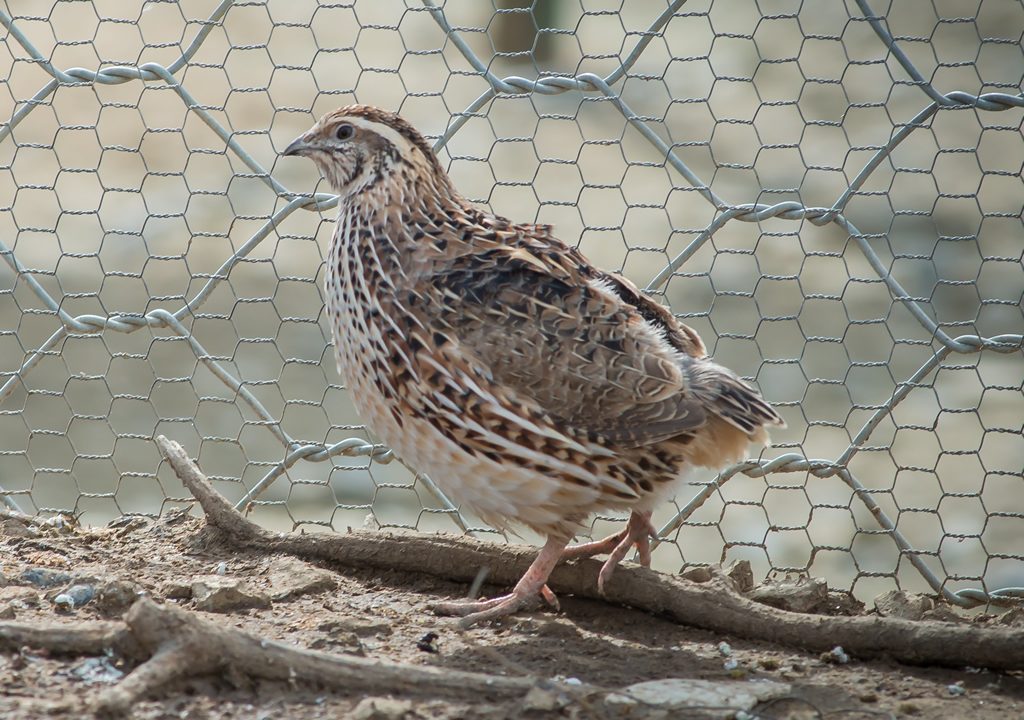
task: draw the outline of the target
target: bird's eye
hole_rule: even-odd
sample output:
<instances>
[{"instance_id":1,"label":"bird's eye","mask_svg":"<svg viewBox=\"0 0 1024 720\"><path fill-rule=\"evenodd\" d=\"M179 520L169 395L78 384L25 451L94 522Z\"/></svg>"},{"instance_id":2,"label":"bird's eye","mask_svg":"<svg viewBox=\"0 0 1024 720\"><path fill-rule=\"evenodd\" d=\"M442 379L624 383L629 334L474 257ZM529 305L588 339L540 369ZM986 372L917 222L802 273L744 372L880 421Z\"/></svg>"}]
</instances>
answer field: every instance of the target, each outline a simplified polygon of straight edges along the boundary
<instances>
[{"instance_id":1,"label":"bird's eye","mask_svg":"<svg viewBox=\"0 0 1024 720\"><path fill-rule=\"evenodd\" d=\"M355 129L353 125L344 122L343 124L339 125L336 131L336 136L339 141L348 141L355 135Z\"/></svg>"}]
</instances>

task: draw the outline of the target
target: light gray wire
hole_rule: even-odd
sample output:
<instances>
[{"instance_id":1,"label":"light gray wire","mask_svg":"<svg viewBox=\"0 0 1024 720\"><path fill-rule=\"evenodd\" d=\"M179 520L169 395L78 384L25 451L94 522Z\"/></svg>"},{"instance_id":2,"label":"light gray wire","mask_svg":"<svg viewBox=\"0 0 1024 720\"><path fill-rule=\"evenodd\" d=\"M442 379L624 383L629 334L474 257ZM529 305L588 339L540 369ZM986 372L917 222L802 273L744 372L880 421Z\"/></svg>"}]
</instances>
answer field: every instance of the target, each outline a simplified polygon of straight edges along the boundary
<instances>
[{"instance_id":1,"label":"light gray wire","mask_svg":"<svg viewBox=\"0 0 1024 720\"><path fill-rule=\"evenodd\" d=\"M547 75L536 79L496 76L445 17L444 9L430 0L423 0L424 9L487 87L462 112L456 113L434 147L437 151L498 95L599 93L664 157L665 161L717 211L714 220L646 284L648 290L658 290L723 227L732 221L759 222L772 218L823 225L835 224L855 245L895 300L901 304L938 345L930 359L897 387L889 399L875 410L836 460L810 459L792 452L770 460L744 462L722 472L690 501L662 528L661 536L674 531L736 474L760 477L773 472L806 472L816 477L834 476L846 483L930 586L948 600L964 606L1007 601L1024 596L1023 588L949 590L847 467L881 422L952 353L1017 352L1022 348L1022 335L1010 333L989 337L962 335L952 338L900 284L864 235L850 221L847 207L875 171L900 144L945 109L963 107L992 112L1024 107L1024 94L942 92L925 79L887 29L884 18L875 15L867 0L856 0L862 14L894 60L931 101L874 153L830 207L807 207L797 202L733 204L718 196L659 134L631 109L614 87L627 76L645 51L678 12L686 0L671 1L616 68L608 74ZM17 258L13 250L0 237L0 255L59 324L53 332L0 387L0 403L70 335L108 331L131 333L145 327L166 330L185 340L202 364L237 396L285 448L285 455L238 501L241 508L249 507L267 487L299 461L322 462L338 456L363 456L384 464L394 457L388 449L351 437L329 445L301 443L290 437L250 390L205 350L186 325L243 259L275 232L279 224L299 208L321 212L337 205L338 199L331 194L300 195L288 190L245 150L241 142L186 90L176 74L187 66L235 3L222 0L180 56L167 66L154 63L105 67L95 71L82 68L59 69L38 50L8 13L0 8L0 22L33 63L51 76L35 95L15 110L8 122L0 126L1 143L62 85L160 82L171 88L183 102L262 183L287 202L226 259L200 290L174 312L157 308L144 314L70 315ZM457 508L430 479L422 475L417 478L439 498L458 526L469 533L469 527ZM19 511L11 493L0 490L0 503Z\"/></svg>"}]
</instances>

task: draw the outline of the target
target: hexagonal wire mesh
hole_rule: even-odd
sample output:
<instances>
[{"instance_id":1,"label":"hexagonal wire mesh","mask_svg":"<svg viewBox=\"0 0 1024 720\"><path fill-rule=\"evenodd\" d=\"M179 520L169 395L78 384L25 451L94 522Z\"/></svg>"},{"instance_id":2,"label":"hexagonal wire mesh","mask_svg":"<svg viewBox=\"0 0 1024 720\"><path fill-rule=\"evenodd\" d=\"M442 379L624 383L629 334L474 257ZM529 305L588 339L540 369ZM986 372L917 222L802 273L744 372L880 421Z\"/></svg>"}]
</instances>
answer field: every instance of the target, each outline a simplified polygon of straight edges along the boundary
<instances>
[{"instance_id":1,"label":"hexagonal wire mesh","mask_svg":"<svg viewBox=\"0 0 1024 720\"><path fill-rule=\"evenodd\" d=\"M428 482L402 469L361 428L335 372L321 289L335 197L315 193L311 166L278 158L279 150L324 111L355 100L398 110L430 136L459 188L502 215L555 224L559 236L646 287L701 333L717 359L757 382L790 423L762 457L696 483L656 516L663 529L654 564L663 569L747 557L758 570L810 571L863 597L894 586L938 591L963 606L1017 594L1024 583L1024 408L1021 136L1024 10L1018 1L982 0L971 17L944 0L833 4L725 1L646 3L448 1L445 5L295 0L147 2L127 15L123 3L35 1L0 10L6 32L0 66L11 117L0 129L0 434L0 498L30 513L71 511L97 523L122 514L160 512L186 495L151 442L159 432L181 441L225 492L272 526L339 528L355 524L455 530L473 525ZM600 533L617 518L597 518L592 531Z\"/></svg>"}]
</instances>

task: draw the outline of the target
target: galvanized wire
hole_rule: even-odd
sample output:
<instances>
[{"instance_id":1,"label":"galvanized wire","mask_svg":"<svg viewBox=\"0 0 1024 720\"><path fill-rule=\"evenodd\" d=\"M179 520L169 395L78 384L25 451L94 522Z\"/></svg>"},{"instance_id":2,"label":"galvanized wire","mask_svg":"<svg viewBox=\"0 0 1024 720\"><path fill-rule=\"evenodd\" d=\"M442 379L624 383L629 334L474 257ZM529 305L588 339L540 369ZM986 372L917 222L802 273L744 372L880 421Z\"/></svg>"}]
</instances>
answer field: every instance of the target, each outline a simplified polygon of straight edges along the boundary
<instances>
[{"instance_id":1,"label":"galvanized wire","mask_svg":"<svg viewBox=\"0 0 1024 720\"><path fill-rule=\"evenodd\" d=\"M798 451L741 463L705 482L700 492L663 523L661 536L686 545L685 528L711 497L721 497L724 483L740 475L758 479L776 473L804 473L808 482L833 476L843 483L930 588L951 602L967 607L1024 597L1024 588L1011 586L996 588L959 587L954 573L938 573L925 561L939 553L916 548L899 523L875 498L876 491L865 485L849 467L858 454L879 449L871 441L881 423L891 421L896 408L909 397L925 390L951 356L991 353L1013 355L1016 362L1023 360L1020 325L994 335L952 334L946 330L958 323L934 316L929 301L907 290L894 269L900 253L879 251L900 243L900 236L862 232L855 223L859 214L850 207L853 200L879 193L867 188L887 162L892 164L897 149L910 138L932 131L931 124L939 114L966 110L980 115L1011 111L1019 128L1024 96L1021 92L941 90L917 66L902 44L923 42L921 38L893 35L884 15L878 15L866 0L855 0L860 14L852 13L846 28L835 28L828 36L801 30L804 39L844 40L843 30L866 22L887 54L884 62L894 87L910 86L919 91L923 107L906 122L892 121L891 135L865 147L851 142L849 150L872 153L830 206L807 206L797 198L773 203L728 201L685 158L693 144L674 142L663 137L666 120L634 112L621 89L631 77L650 78L634 70L655 40L663 39L670 24L681 25L709 16L708 12L683 13L684 0L673 1L643 30L626 32L630 50L613 54L620 62L609 72L540 73L534 78L496 73L501 52L488 59L467 35L482 29L456 26L450 19L448 8L423 0L423 7L407 8L397 24L359 23L363 30L387 30L402 35L405 17L425 13L435 23L442 54L453 48L468 65L468 70L449 70L451 78L471 77L482 89L464 109L452 113L446 128L433 145L440 154L475 119L487 117L487 109L502 97L525 98L571 94L599 98L619 112L627 125L655 151L660 163L670 168L712 208L715 216L649 280L646 290L664 295L668 284L685 273L718 234L735 222L761 225L781 220L820 227L835 226L853 245L891 299L917 323L924 334L901 343L930 349L930 356L904 380L896 380L892 394L882 402L853 408L872 411L861 424L848 426L852 436L847 447L833 459L809 457L798 442ZM0 254L12 271L8 290L0 284L0 300L22 318L40 314L52 319L50 336L24 352L24 358L17 362L9 355L1 361L11 369L0 373L0 403L17 393L61 396L63 392L31 387L30 378L42 362L75 350L66 341L92 335L129 334L145 329L156 337L179 337L208 372L231 391L227 399L246 408L252 419L241 424L262 427L281 448L279 461L249 460L249 466L261 468L262 477L248 484L237 501L239 507L257 507L264 492L300 463L338 462L342 458L371 458L375 465L391 461L391 452L361 436L321 442L301 441L286 430L282 417L275 416L259 398L260 382L246 381L231 366L236 360L210 353L197 335L195 321L209 317L223 320L223 314L205 312L212 298L229 286L236 269L281 236L283 226L298 209L321 213L336 206L338 198L326 193L303 194L290 189L247 148L247 132L234 130L226 102L218 107L205 104L185 87L190 67L209 68L211 63L196 61L215 29L232 28L232 10L255 5L223 0L205 20L187 20L199 30L170 63L145 62L62 69L50 59L54 55L38 48L21 24L45 22L48 16L14 16L0 9L0 22L7 31L5 43L13 59L8 65L8 81L19 64L27 64L51 77L30 97L19 101L0 131L0 148L14 146L13 134L41 108L48 107L59 89L132 84L162 85L174 93L187 113L203 122L221 141L226 151L246 168L235 175L260 182L283 204L258 216L238 214L246 220L258 219L261 224L209 274L193 272L191 279L203 282L180 288L180 305L158 296L133 312L75 313L65 309L78 297L60 287L47 289L47 276L55 276L56 268L36 268L18 258L28 253L0 235ZM18 511L26 501L36 511L79 507L79 498L91 494L69 481L65 505L50 509L34 498L34 483L0 476L0 497L7 506ZM377 493L390 488L413 489L421 482L441 505L431 510L421 498L421 512L442 512L464 531L471 531L471 524L429 479L420 475L411 484L375 482L374 500L365 507L374 515ZM53 474L71 478L72 467L51 466L36 454L0 440L0 457L30 460L33 476ZM1024 279L1020 261L1023 242L1018 212L1016 237L1008 238L1004 254L983 256L983 261L1011 263ZM5 200L0 212L13 218L7 226L27 235L37 232L58 234L56 229L37 228L21 223L16 216L22 199ZM1024 585L1024 551L988 551L979 561L986 567L994 558L1016 562L1015 572ZM153 433L117 432L113 449L89 457L109 461L116 467L117 440L150 439ZM992 516L1024 522L1024 504L1013 510L986 511L986 524ZM158 476L155 472L124 470L109 482L116 488L126 478ZM60 431L25 420L31 437L59 435ZM273 21L273 29L311 28L313 20ZM43 307L28 308L15 295L23 285ZM274 61L275 69L313 74L313 64L295 67ZM994 470L1017 479L1024 491L1024 456L1019 463L1021 471ZM981 304L997 304L1013 308L1013 292L1009 299L980 297ZM59 193L55 182L36 186L18 182L18 187ZM800 19L800 11L761 15L765 19ZM980 538L982 533L966 534L942 530L942 538ZM985 382L985 390L1020 390L1019 386ZM715 38L753 39L753 34L718 32ZM936 29L946 22L976 22L978 18L943 19L936 13ZM102 423L102 415L72 412L73 417ZM581 17L615 15L614 11L581 10ZM0 339L13 336L22 347L19 330L0 330ZM441 95L406 88L407 97ZM0 418L22 413L20 408L8 410L0 406ZM293 516L293 523L335 524ZM886 102L857 104L851 101L850 108L886 106ZM938 424L938 415L917 424L924 428ZM1013 213L985 212L984 217L1013 217ZM854 555L853 537L840 549ZM799 397L778 405L798 409ZM94 497L116 497L115 491L93 492ZM1014 432L1016 428L985 428L985 432ZM1006 44L1003 38L982 38L982 42ZM392 72L387 68L366 68L360 72ZM835 339L809 336L806 341L827 342ZM223 438L203 434L202 439L220 443ZM833 548L814 542L813 552ZM761 108L781 104L775 101L761 101ZM394 57L391 61L397 69L405 57ZM967 150L977 155L977 146L968 141ZM139 393L130 397L147 401L150 396ZM174 500L161 486L163 501ZM715 161L714 171L731 167ZM715 79L735 80L716 71ZM773 569L786 569L786 564L772 562ZM723 547L735 544L723 534ZM275 343L276 337L250 339ZM943 490L943 500L958 493ZM687 128L674 128L671 132L687 134ZM898 570L888 573L899 584ZM276 3L270 0L265 7L275 11ZM970 578L984 577L983 567ZM425 54L406 48L405 55ZM715 278L709 270L694 273ZM762 316L761 320L776 321L783 318ZM828 424L810 419L808 426ZM973 452L984 461L983 448ZM764 359L763 364L790 361ZM196 391L201 401L213 399ZM979 398L973 412L981 415ZM228 443L241 444L241 434ZM929 511L943 516L938 505ZM511 11L495 10L496 18ZM293 488L305 481L292 478ZM848 318L847 330L858 323ZM307 399L296 404L318 405ZM128 396L110 392L112 399ZM325 393L332 388L324 377ZM331 429L351 427L336 423ZM980 87L996 85L982 80ZM939 192L938 197L959 197ZM729 327L719 334L729 337ZM61 126L75 127L61 119ZM182 380L195 383L193 375ZM872 572L858 570L858 577ZM281 112L299 111L282 107Z\"/></svg>"}]
</instances>

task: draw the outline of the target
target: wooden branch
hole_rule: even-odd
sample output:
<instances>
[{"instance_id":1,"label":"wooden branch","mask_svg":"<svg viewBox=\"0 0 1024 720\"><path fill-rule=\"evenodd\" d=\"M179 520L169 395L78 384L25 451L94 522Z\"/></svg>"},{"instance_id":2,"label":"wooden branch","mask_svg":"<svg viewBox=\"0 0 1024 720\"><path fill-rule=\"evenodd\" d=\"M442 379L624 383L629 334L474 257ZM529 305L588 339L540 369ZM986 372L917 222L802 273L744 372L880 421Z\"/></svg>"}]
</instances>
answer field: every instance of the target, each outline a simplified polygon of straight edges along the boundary
<instances>
[{"instance_id":1,"label":"wooden branch","mask_svg":"<svg viewBox=\"0 0 1024 720\"><path fill-rule=\"evenodd\" d=\"M50 654L71 656L90 655L101 655L112 650L125 657L139 657L140 649L127 632L124 622L97 621L85 623L39 626L21 622L0 622L0 651L16 652L23 647L46 649Z\"/></svg>"},{"instance_id":2,"label":"wooden branch","mask_svg":"<svg viewBox=\"0 0 1024 720\"><path fill-rule=\"evenodd\" d=\"M203 619L198 615L170 604L161 605L142 597L129 610L125 623L132 636L150 657L120 682L100 694L93 709L101 715L123 715L140 699L177 680L227 671L251 678L317 684L325 687L373 692L436 694L440 689L470 697L524 695L536 682L530 677L506 677L427 666L418 666L314 651L256 637L229 626Z\"/></svg>"},{"instance_id":3,"label":"wooden branch","mask_svg":"<svg viewBox=\"0 0 1024 720\"><path fill-rule=\"evenodd\" d=\"M620 567L606 586L604 600L671 618L684 624L734 636L819 652L839 646L856 657L888 656L907 663L957 667L972 666L999 669L1024 669L1024 630L934 621L911 621L882 617L837 617L792 613L751 601L720 581L698 584L676 577L636 567ZM512 586L535 558L537 548L492 544L465 537L372 531L306 535L268 532L241 516L213 487L178 444L158 436L157 443L181 480L200 503L210 524L224 533L228 541L239 546L281 552L362 568L370 567L425 574L469 584L483 566L490 570L489 583ZM548 583L556 592L601 600L596 583L601 561L590 559L557 566Z\"/></svg>"},{"instance_id":4,"label":"wooden branch","mask_svg":"<svg viewBox=\"0 0 1024 720\"><path fill-rule=\"evenodd\" d=\"M0 622L0 650L15 652L24 647L43 649L55 655L102 655L111 650L142 662L117 684L100 692L91 706L99 716L114 717L126 715L137 701L181 679L226 672L251 678L315 684L323 687L371 692L438 695L440 691L472 699L526 694L537 682L532 677L509 677L435 667L413 665L314 651L259 638L170 604L160 605L148 598L141 598L132 606L123 622L94 621L68 625L35 626L14 622ZM563 689L567 691L581 691L581 687Z\"/></svg>"}]
</instances>

